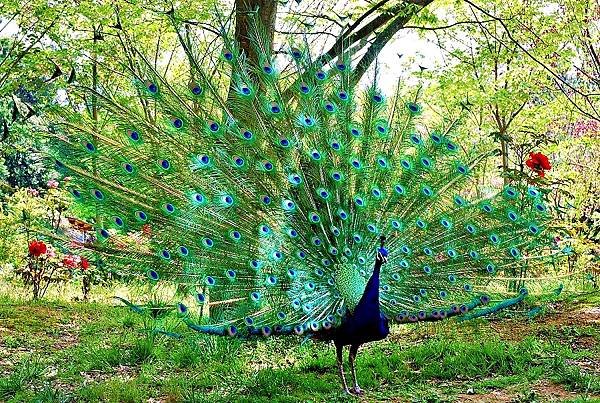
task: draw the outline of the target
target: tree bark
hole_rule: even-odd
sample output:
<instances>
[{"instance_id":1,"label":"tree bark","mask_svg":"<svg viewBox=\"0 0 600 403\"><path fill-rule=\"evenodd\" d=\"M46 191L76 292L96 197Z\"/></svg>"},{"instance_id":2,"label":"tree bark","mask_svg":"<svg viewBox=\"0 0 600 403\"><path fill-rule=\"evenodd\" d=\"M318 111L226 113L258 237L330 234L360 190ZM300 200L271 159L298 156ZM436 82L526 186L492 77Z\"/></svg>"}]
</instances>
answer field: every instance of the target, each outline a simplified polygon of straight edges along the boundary
<instances>
[{"instance_id":1,"label":"tree bark","mask_svg":"<svg viewBox=\"0 0 600 403\"><path fill-rule=\"evenodd\" d=\"M509 168L509 158L508 160L509 146L507 142L507 141L502 139L501 141L502 163L502 169L504 173L505 174L503 179L504 185L504 186L508 186L510 184L510 180L506 173L508 172ZM506 135L503 132L502 135Z\"/></svg>"},{"instance_id":2,"label":"tree bark","mask_svg":"<svg viewBox=\"0 0 600 403\"><path fill-rule=\"evenodd\" d=\"M249 31L251 29L250 22L250 18L257 18L258 28L264 31L264 39L267 50L271 53L273 49L273 44L276 20L277 7L278 2L274 0L235 0L235 39L238 44L250 63L256 65L259 63L259 58L251 42Z\"/></svg>"}]
</instances>

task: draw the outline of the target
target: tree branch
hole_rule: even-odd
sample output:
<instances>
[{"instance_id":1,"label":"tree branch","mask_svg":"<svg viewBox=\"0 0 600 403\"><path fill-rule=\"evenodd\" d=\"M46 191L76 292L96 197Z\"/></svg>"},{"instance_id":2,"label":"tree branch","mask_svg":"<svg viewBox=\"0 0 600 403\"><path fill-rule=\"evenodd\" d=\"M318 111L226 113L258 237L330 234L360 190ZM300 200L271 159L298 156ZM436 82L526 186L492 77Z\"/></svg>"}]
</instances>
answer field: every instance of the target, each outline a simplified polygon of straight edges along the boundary
<instances>
[{"instance_id":1,"label":"tree branch","mask_svg":"<svg viewBox=\"0 0 600 403\"><path fill-rule=\"evenodd\" d=\"M407 3L401 3L380 14L357 31L352 33L366 18L387 3L387 0L382 0L356 20L353 24L349 26L347 30L341 34L339 38L330 48L330 49L316 59L316 63L325 63L341 54L348 45L359 41L370 35L376 30L387 23L398 13L403 10Z\"/></svg>"},{"instance_id":2,"label":"tree branch","mask_svg":"<svg viewBox=\"0 0 600 403\"><path fill-rule=\"evenodd\" d=\"M554 78L557 83L559 88L576 108L587 117L600 121L600 115L590 99L589 98L589 94L584 93L572 85L566 80L551 69L546 64L541 61L516 40L502 18L497 17L475 4L470 0L463 0L468 4L482 13L500 23L511 42L515 45L531 59L549 73ZM581 96L592 110L594 115L585 111L571 99L562 86L565 86L575 93ZM508 47L504 41L500 38L488 31L489 34L496 40L504 46ZM482 24L482 29L485 29Z\"/></svg>"},{"instance_id":3,"label":"tree branch","mask_svg":"<svg viewBox=\"0 0 600 403\"><path fill-rule=\"evenodd\" d=\"M369 47L367 51L359 61L354 69L354 73L352 79L354 85L358 82L383 48L395 34L399 30L416 14L426 6L433 2L433 0L424 0L419 2L422 3L421 8L410 14L410 6L407 6L405 10L406 12L399 15L379 34L377 36L375 40Z\"/></svg>"},{"instance_id":4,"label":"tree branch","mask_svg":"<svg viewBox=\"0 0 600 403\"><path fill-rule=\"evenodd\" d=\"M409 25L405 25L401 28L406 29L431 30L441 30L451 28L455 26L467 24L474 24L494 22L496 20L492 19L488 19L490 20L486 20L478 21L480 20L468 21L460 21L447 25L434 27L414 26Z\"/></svg>"}]
</instances>

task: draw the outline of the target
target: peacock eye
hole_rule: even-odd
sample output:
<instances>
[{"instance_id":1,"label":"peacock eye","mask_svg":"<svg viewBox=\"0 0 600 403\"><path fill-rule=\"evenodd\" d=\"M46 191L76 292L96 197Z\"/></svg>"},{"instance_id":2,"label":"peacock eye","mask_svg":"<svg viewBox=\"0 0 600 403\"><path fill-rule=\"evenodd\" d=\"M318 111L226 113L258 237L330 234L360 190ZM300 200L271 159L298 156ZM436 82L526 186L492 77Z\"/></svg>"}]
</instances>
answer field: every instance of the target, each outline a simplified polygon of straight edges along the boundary
<instances>
[{"instance_id":1,"label":"peacock eye","mask_svg":"<svg viewBox=\"0 0 600 403\"><path fill-rule=\"evenodd\" d=\"M202 94L203 92L203 88L198 84L193 82L189 84L189 88L192 94L196 96L198 96Z\"/></svg>"},{"instance_id":2,"label":"peacock eye","mask_svg":"<svg viewBox=\"0 0 600 403\"><path fill-rule=\"evenodd\" d=\"M140 136L138 132L134 130L130 130L128 133L129 137L132 141L138 141L140 138Z\"/></svg>"},{"instance_id":3,"label":"peacock eye","mask_svg":"<svg viewBox=\"0 0 600 403\"><path fill-rule=\"evenodd\" d=\"M173 117L171 121L173 126L174 127L178 129L179 129L183 127L183 121L181 118L175 117L174 119Z\"/></svg>"},{"instance_id":4,"label":"peacock eye","mask_svg":"<svg viewBox=\"0 0 600 403\"><path fill-rule=\"evenodd\" d=\"M156 94L158 91L158 87L154 82L148 81L146 83L146 87L148 91L152 94Z\"/></svg>"},{"instance_id":5,"label":"peacock eye","mask_svg":"<svg viewBox=\"0 0 600 403\"><path fill-rule=\"evenodd\" d=\"M302 58L302 54L300 50L296 48L292 48L291 50L291 54L294 59L299 60Z\"/></svg>"}]
</instances>

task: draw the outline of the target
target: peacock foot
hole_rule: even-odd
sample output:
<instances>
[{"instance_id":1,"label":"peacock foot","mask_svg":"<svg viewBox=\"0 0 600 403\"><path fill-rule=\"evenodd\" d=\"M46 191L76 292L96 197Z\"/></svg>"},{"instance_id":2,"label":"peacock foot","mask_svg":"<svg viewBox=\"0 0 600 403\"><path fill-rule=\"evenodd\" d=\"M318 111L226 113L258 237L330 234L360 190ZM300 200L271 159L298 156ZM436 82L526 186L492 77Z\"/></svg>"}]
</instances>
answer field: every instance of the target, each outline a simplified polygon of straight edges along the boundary
<instances>
[{"instance_id":1,"label":"peacock foot","mask_svg":"<svg viewBox=\"0 0 600 403\"><path fill-rule=\"evenodd\" d=\"M362 395L364 394L364 390L362 390L359 386L355 386L351 391L351 393L358 395Z\"/></svg>"},{"instance_id":2,"label":"peacock foot","mask_svg":"<svg viewBox=\"0 0 600 403\"><path fill-rule=\"evenodd\" d=\"M352 394L351 390L346 387L345 389L344 387L344 392L347 394Z\"/></svg>"}]
</instances>

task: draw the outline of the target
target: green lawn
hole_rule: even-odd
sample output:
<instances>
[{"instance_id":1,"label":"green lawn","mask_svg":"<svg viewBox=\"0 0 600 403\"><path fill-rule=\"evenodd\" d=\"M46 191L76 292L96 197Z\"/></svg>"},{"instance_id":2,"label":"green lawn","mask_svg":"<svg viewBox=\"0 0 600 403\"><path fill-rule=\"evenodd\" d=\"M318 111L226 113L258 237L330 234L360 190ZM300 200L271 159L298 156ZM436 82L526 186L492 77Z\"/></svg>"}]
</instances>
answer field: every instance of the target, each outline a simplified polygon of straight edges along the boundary
<instances>
[{"instance_id":1,"label":"green lawn","mask_svg":"<svg viewBox=\"0 0 600 403\"><path fill-rule=\"evenodd\" d=\"M388 340L363 348L357 360L359 381L366 393L363 398L350 398L341 392L332 346L299 338L277 338L247 341L210 337L184 332L184 339L179 340L160 335L153 338L144 330L143 318L125 308L95 303L38 302L33 303L0 297L0 401L112 401L116 402L165 401L345 401L350 400L361 401L600 401L600 296L596 294L579 300L564 300L531 321L519 313L490 321L483 320L461 323L454 322L396 327Z\"/></svg>"}]
</instances>

